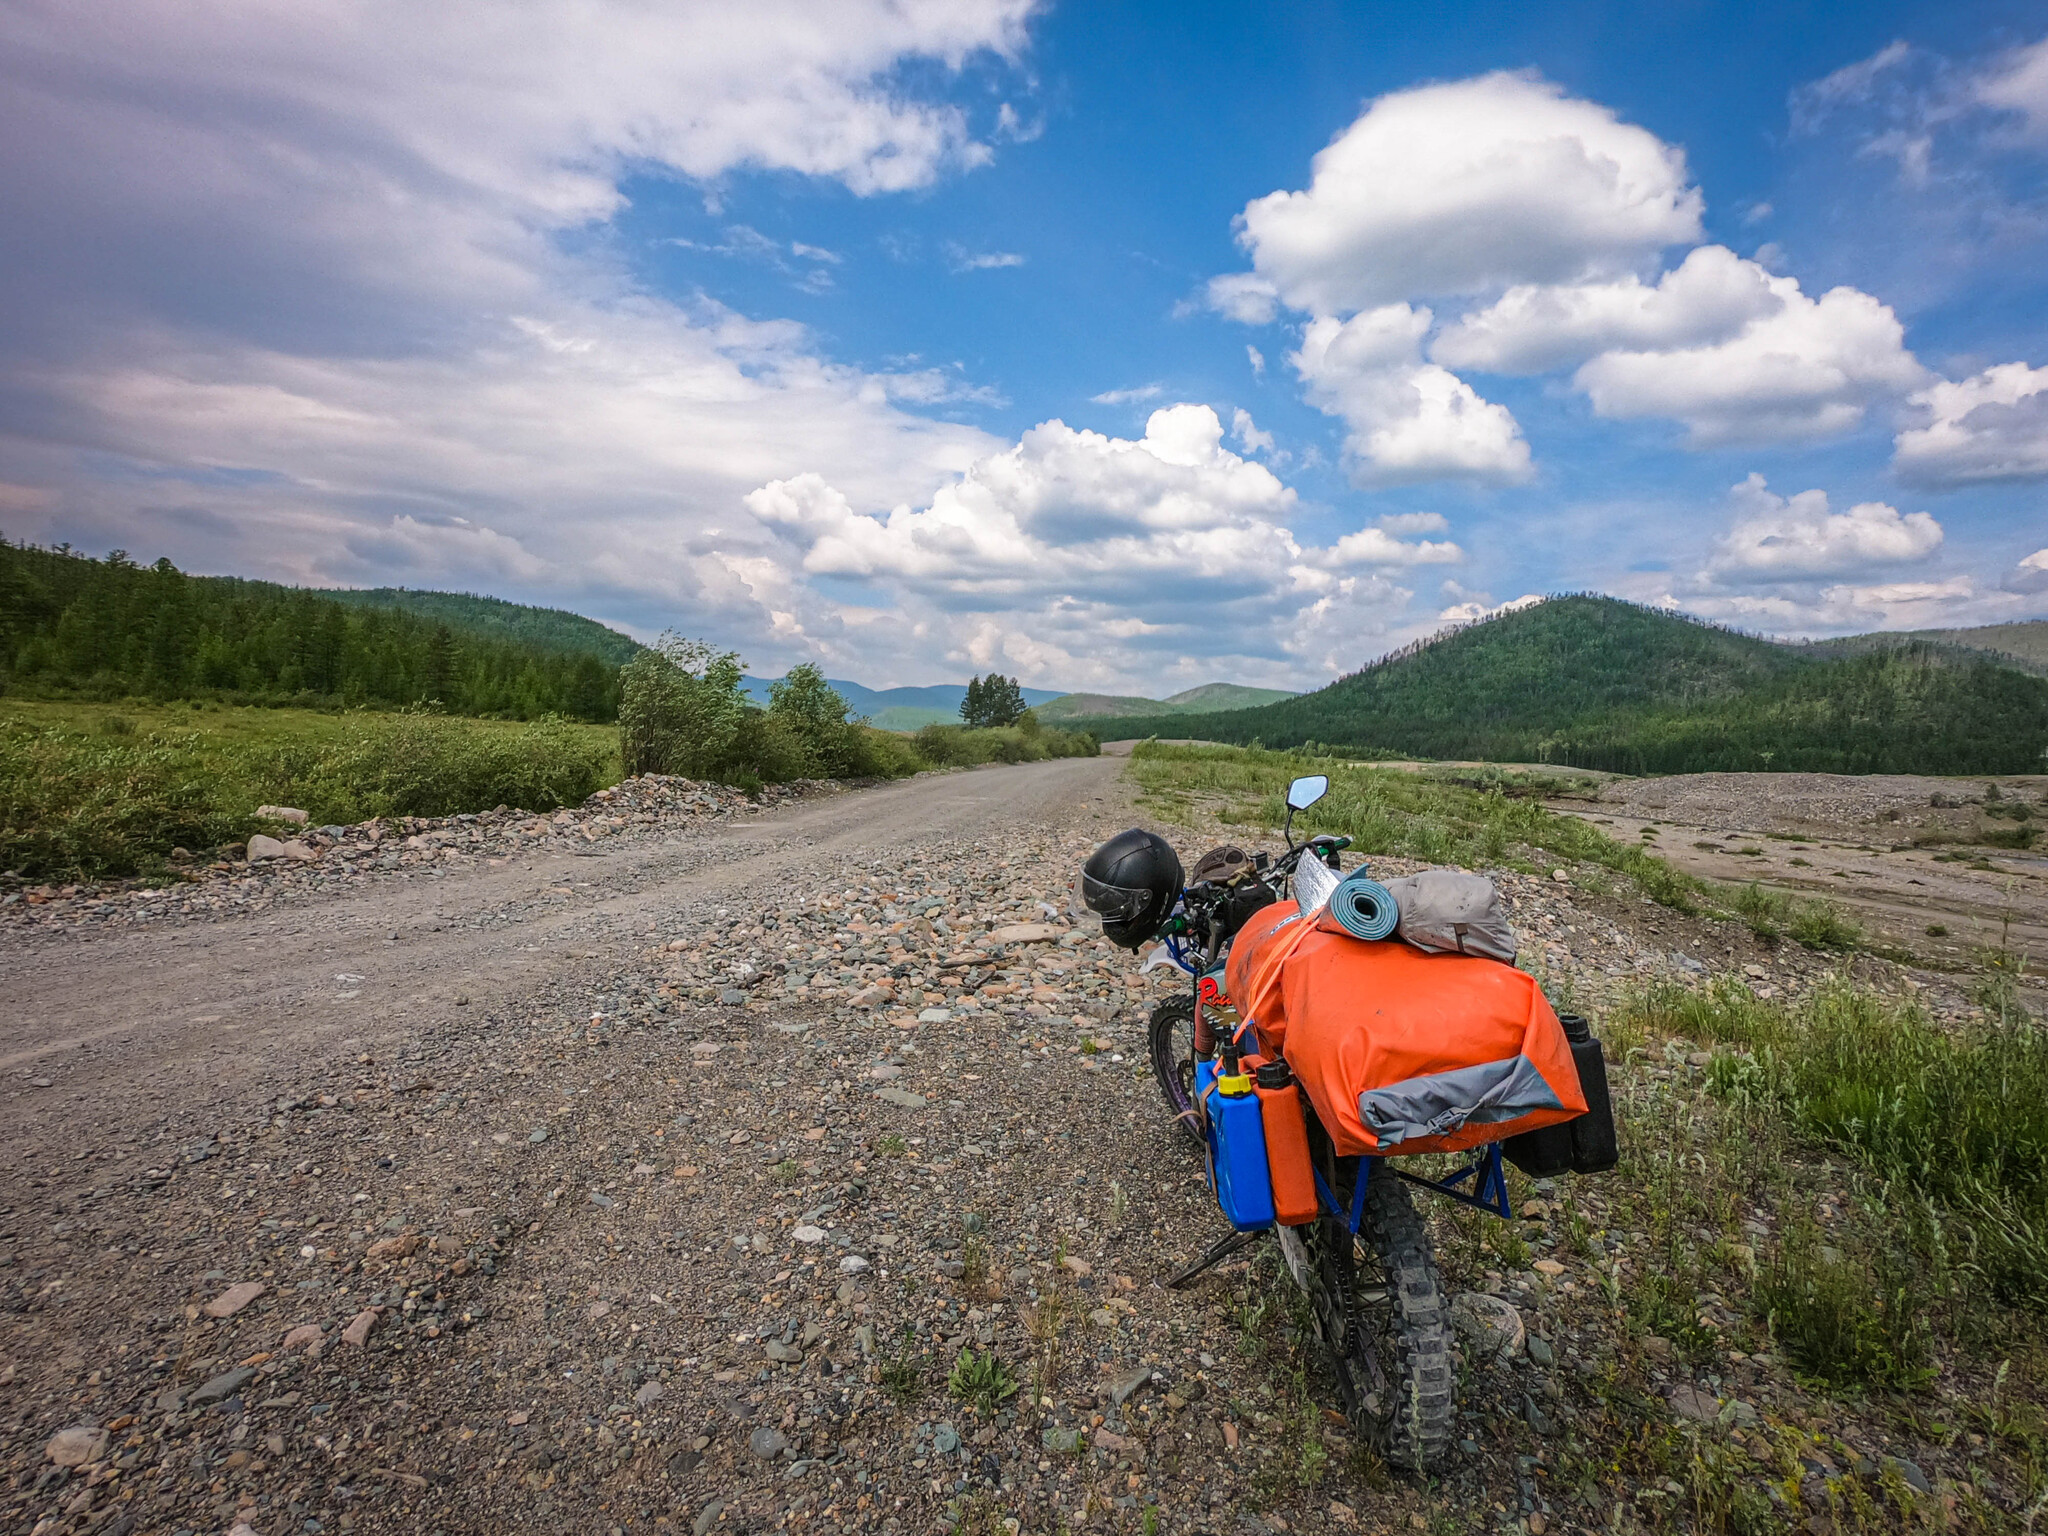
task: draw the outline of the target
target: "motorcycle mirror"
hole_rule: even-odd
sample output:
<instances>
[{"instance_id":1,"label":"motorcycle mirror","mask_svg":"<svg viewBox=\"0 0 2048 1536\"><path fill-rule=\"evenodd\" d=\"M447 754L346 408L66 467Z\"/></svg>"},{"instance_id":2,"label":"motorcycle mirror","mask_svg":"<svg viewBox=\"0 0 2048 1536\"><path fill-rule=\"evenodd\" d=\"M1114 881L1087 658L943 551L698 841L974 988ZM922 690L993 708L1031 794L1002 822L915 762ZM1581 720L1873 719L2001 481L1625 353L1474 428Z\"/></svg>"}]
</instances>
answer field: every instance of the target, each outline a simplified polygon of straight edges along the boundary
<instances>
[{"instance_id":1,"label":"motorcycle mirror","mask_svg":"<svg viewBox=\"0 0 2048 1536\"><path fill-rule=\"evenodd\" d=\"M1328 792L1329 782L1328 776L1319 774L1297 778L1291 784L1287 793L1286 804L1292 810L1298 811L1307 809L1321 799Z\"/></svg>"}]
</instances>

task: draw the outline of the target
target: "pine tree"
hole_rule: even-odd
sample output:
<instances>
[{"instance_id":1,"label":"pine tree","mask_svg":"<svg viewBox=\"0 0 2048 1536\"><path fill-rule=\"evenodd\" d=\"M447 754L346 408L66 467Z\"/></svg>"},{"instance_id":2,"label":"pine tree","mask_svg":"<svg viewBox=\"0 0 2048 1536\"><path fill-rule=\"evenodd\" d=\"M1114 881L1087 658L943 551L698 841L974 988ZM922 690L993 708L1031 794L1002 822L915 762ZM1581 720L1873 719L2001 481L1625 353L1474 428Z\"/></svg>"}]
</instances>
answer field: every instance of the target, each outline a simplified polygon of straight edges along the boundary
<instances>
[{"instance_id":1,"label":"pine tree","mask_svg":"<svg viewBox=\"0 0 2048 1536\"><path fill-rule=\"evenodd\" d=\"M970 679L960 710L963 721L972 728L987 728L1014 725L1023 714L1025 707L1021 688L1015 680L993 672L985 678L978 676Z\"/></svg>"}]
</instances>

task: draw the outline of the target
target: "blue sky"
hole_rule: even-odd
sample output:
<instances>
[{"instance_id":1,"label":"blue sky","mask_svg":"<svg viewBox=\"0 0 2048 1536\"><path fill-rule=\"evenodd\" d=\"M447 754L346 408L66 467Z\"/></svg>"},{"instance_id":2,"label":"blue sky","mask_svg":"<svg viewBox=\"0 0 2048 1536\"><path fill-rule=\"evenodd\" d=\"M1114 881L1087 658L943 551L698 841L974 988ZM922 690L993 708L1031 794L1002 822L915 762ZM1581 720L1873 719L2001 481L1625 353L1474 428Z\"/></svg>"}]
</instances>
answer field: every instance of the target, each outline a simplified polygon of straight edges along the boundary
<instances>
[{"instance_id":1,"label":"blue sky","mask_svg":"<svg viewBox=\"0 0 2048 1536\"><path fill-rule=\"evenodd\" d=\"M1308 688L1421 634L1536 593L1597 588L1784 635L2048 616L2048 34L2036 5L1467 7L1410 15L1357 6L1035 6L1024 0L572 6L305 7L233 0L205 14L144 0L118 26L21 0L0 12L0 196L15 213L0 252L0 529L291 582L453 587L572 607L648 636L670 627L738 648L762 674L804 659L880 687L1001 668L1034 685L1164 693L1216 678Z\"/></svg>"}]
</instances>

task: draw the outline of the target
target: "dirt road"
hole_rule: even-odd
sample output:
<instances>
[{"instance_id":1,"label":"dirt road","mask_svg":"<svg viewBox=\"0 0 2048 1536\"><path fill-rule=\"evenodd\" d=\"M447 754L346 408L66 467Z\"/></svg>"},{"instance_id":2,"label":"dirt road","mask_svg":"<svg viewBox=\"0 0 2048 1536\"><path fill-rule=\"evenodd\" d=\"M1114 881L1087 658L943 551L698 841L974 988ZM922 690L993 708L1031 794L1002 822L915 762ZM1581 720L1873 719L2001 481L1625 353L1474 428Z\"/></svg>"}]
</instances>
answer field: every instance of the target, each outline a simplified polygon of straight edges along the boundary
<instances>
[{"instance_id":1,"label":"dirt road","mask_svg":"<svg viewBox=\"0 0 2048 1536\"><path fill-rule=\"evenodd\" d=\"M476 859L289 896L262 916L108 929L12 930L2 952L5 1164L0 1189L0 1472L9 1528L42 1532L420 1530L753 1528L809 1508L861 1527L916 1523L972 1485L994 1489L1038 1454L1041 1418L1070 1422L1120 1348L1107 1334L1056 1412L974 1430L943 1391L950 1353L978 1342L1016 1363L1032 1349L1012 1304L1073 1285L1085 1250L1104 1264L1100 1301L1128 1309L1104 1252L1112 1169L1118 1224L1171 1220L1204 1237L1185 1152L1149 1113L1127 959L1044 921L1079 851L1128 818L1114 761L1075 760L923 778L724 822L612 840L609 853ZM911 1372L924 1422L869 1383L882 1356ZM1020 1498L1055 1512L1082 1470L1069 1460ZM959 1421L937 1476L931 1417ZM1149 1343L1132 1329L1122 1368Z\"/></svg>"},{"instance_id":2,"label":"dirt road","mask_svg":"<svg viewBox=\"0 0 2048 1536\"><path fill-rule=\"evenodd\" d=\"M666 939L719 930L731 912L754 908L838 857L999 838L1061 822L1113 788L1118 764L1082 759L917 779L604 852L531 856L410 881L367 883L341 896L259 916L157 932L131 929L85 940L43 937L0 948L0 987L8 1016L0 1062L0 1135L17 1159L50 1133L78 1145L132 1131L135 1117L205 1117L215 1106L272 1097L326 1062L349 1061L503 1009L515 1009L536 990L614 974L656 926Z\"/></svg>"}]
</instances>

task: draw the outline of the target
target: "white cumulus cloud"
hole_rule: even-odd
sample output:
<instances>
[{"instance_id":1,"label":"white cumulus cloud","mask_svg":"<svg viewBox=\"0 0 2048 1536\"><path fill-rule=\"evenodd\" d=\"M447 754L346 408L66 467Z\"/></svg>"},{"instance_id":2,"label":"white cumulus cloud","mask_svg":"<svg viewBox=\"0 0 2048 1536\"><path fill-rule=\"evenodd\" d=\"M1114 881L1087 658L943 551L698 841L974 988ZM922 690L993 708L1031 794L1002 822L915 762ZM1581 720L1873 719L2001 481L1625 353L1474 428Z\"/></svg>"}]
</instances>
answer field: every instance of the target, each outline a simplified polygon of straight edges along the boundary
<instances>
[{"instance_id":1,"label":"white cumulus cloud","mask_svg":"<svg viewBox=\"0 0 2048 1536\"><path fill-rule=\"evenodd\" d=\"M1433 359L1448 366L1511 374L1540 373L1567 366L1607 350L1684 348L1730 340L1752 322L1779 312L1785 302L1772 290L1770 273L1721 246L1702 246L1651 285L1632 273L1614 281L1571 285L1516 285L1488 307L1468 314L1444 328L1430 349Z\"/></svg>"},{"instance_id":2,"label":"white cumulus cloud","mask_svg":"<svg viewBox=\"0 0 2048 1536\"><path fill-rule=\"evenodd\" d=\"M1396 303L1343 320L1323 315L1307 325L1299 350L1289 356L1313 404L1347 424L1346 449L1355 481L1363 485L1394 485L1448 477L1507 484L1530 475L1530 450L1509 410L1484 399L1447 369L1422 360L1421 343L1431 323L1430 311Z\"/></svg>"},{"instance_id":3,"label":"white cumulus cloud","mask_svg":"<svg viewBox=\"0 0 2048 1536\"><path fill-rule=\"evenodd\" d=\"M1233 412L1231 434L1247 453L1258 452L1272 455L1275 449L1275 439L1271 433L1258 428L1251 414L1242 408L1236 408Z\"/></svg>"},{"instance_id":4,"label":"white cumulus cloud","mask_svg":"<svg viewBox=\"0 0 2048 1536\"><path fill-rule=\"evenodd\" d=\"M1924 559L1941 545L1944 531L1928 512L1902 513L1885 503L1859 503L1843 513L1831 513L1827 492L1814 488L1788 498L1772 493L1761 475L1753 473L1730 493L1738 517L1709 564L1717 575L1781 580L1840 577L1888 565L1908 564Z\"/></svg>"},{"instance_id":5,"label":"white cumulus cloud","mask_svg":"<svg viewBox=\"0 0 2048 1536\"><path fill-rule=\"evenodd\" d=\"M870 513L818 474L770 481L745 498L749 511L792 546L803 574L872 585L877 625L920 622L947 639L948 654L980 666L1006 661L1071 686L1130 683L1162 665L1215 669L1234 655L1247 673L1274 675L1277 662L1335 670L1356 666L1371 637L1384 634L1409 597L1383 571L1463 558L1451 542L1407 543L1378 528L1346 536L1328 548L1305 544L1292 531L1297 495L1268 469L1225 448L1223 424L1211 407L1181 403L1154 412L1141 439L1119 439L1049 421L1029 429L1013 447L980 458L923 505Z\"/></svg>"},{"instance_id":6,"label":"white cumulus cloud","mask_svg":"<svg viewBox=\"0 0 2048 1536\"><path fill-rule=\"evenodd\" d=\"M1911 483L1938 486L2048 478L2048 371L2018 362L1996 365L1961 381L1940 380L1912 396L1910 403L1930 417L1925 425L1903 431L1895 439L1895 468Z\"/></svg>"},{"instance_id":7,"label":"white cumulus cloud","mask_svg":"<svg viewBox=\"0 0 2048 1536\"><path fill-rule=\"evenodd\" d=\"M1726 339L1663 349L1614 349L1593 358L1579 369L1573 382L1588 394L1598 414L1612 418L1663 417L1685 424L1695 445L1786 440L1842 433L1858 424L1871 403L1919 384L1926 372L1903 344L1903 328L1891 308L1859 290L1838 286L1815 300L1805 295L1794 277L1766 278L1773 306Z\"/></svg>"},{"instance_id":8,"label":"white cumulus cloud","mask_svg":"<svg viewBox=\"0 0 2048 1536\"><path fill-rule=\"evenodd\" d=\"M2022 558L2003 584L2008 591L2026 594L2048 592L2048 546Z\"/></svg>"},{"instance_id":9,"label":"white cumulus cloud","mask_svg":"<svg viewBox=\"0 0 2048 1536\"><path fill-rule=\"evenodd\" d=\"M1278 312L1278 295L1272 283L1254 274L1234 273L1213 277L1205 287L1207 306L1226 317L1241 323L1261 325L1270 323Z\"/></svg>"},{"instance_id":10,"label":"white cumulus cloud","mask_svg":"<svg viewBox=\"0 0 2048 1536\"><path fill-rule=\"evenodd\" d=\"M1667 247L1699 238L1702 199L1689 182L1683 153L1596 103L1568 97L1560 87L1528 73L1498 73L1383 95L1316 157L1307 190L1274 192L1247 205L1240 218L1240 237L1257 272L1290 307L1319 314L1343 314L1427 295L1480 293L1514 284L1576 282L1637 271Z\"/></svg>"}]
</instances>

